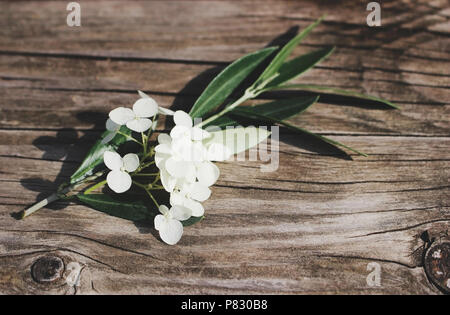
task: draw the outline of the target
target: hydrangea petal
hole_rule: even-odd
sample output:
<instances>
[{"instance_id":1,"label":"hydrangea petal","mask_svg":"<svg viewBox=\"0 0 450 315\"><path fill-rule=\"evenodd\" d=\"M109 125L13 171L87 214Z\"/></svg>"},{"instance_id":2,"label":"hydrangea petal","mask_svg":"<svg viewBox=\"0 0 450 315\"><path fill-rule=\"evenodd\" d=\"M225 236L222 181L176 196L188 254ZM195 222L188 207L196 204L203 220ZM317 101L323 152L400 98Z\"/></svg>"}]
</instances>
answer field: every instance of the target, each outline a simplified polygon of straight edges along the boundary
<instances>
[{"instance_id":1,"label":"hydrangea petal","mask_svg":"<svg viewBox=\"0 0 450 315\"><path fill-rule=\"evenodd\" d=\"M156 115L158 111L158 105L156 101L154 99L150 97L145 97L147 98L142 98L136 101L133 106L133 111L136 116L145 118L152 117Z\"/></svg>"},{"instance_id":2,"label":"hydrangea petal","mask_svg":"<svg viewBox=\"0 0 450 315\"><path fill-rule=\"evenodd\" d=\"M168 172L161 168L160 173L161 182L166 191L170 193L173 192L174 189L176 184L176 178L170 176Z\"/></svg>"},{"instance_id":3,"label":"hydrangea petal","mask_svg":"<svg viewBox=\"0 0 450 315\"><path fill-rule=\"evenodd\" d=\"M206 186L212 186L217 180L219 178L220 172L219 168L214 164L208 161L200 163L197 166L197 177L200 183Z\"/></svg>"},{"instance_id":4,"label":"hydrangea petal","mask_svg":"<svg viewBox=\"0 0 450 315\"><path fill-rule=\"evenodd\" d=\"M166 154L171 154L172 152L172 150L170 144L164 143L160 144L155 147L155 152Z\"/></svg>"},{"instance_id":5,"label":"hydrangea petal","mask_svg":"<svg viewBox=\"0 0 450 315\"><path fill-rule=\"evenodd\" d=\"M167 219L164 223L159 226L159 234L162 240L166 243L170 245L174 245L180 240L183 233L183 227L180 221L172 219Z\"/></svg>"},{"instance_id":6,"label":"hydrangea petal","mask_svg":"<svg viewBox=\"0 0 450 315\"><path fill-rule=\"evenodd\" d=\"M183 205L191 210L191 215L196 217L200 217L204 215L204 208L202 204L201 203L191 199L187 198L184 201Z\"/></svg>"},{"instance_id":7,"label":"hydrangea petal","mask_svg":"<svg viewBox=\"0 0 450 315\"><path fill-rule=\"evenodd\" d=\"M166 218L162 215L156 215L154 219L154 226L156 230L160 230L162 226L163 226L166 220Z\"/></svg>"},{"instance_id":8,"label":"hydrangea petal","mask_svg":"<svg viewBox=\"0 0 450 315\"><path fill-rule=\"evenodd\" d=\"M111 170L120 170L123 166L123 161L121 157L117 152L109 151L105 151L103 156L104 162L107 168Z\"/></svg>"},{"instance_id":9,"label":"hydrangea petal","mask_svg":"<svg viewBox=\"0 0 450 315\"><path fill-rule=\"evenodd\" d=\"M138 132L144 132L149 129L152 125L152 121L150 119L146 118L139 118L137 119L133 119L127 122L126 125L127 127L133 131Z\"/></svg>"},{"instance_id":10,"label":"hydrangea petal","mask_svg":"<svg viewBox=\"0 0 450 315\"><path fill-rule=\"evenodd\" d=\"M169 209L168 207L164 205L160 205L159 208L160 214L161 212L164 216L165 215L169 213Z\"/></svg>"},{"instance_id":11,"label":"hydrangea petal","mask_svg":"<svg viewBox=\"0 0 450 315\"><path fill-rule=\"evenodd\" d=\"M139 158L136 154L132 153L131 153L124 155L123 160L124 168L125 168L127 172L134 172L139 166Z\"/></svg>"},{"instance_id":12,"label":"hydrangea petal","mask_svg":"<svg viewBox=\"0 0 450 315\"><path fill-rule=\"evenodd\" d=\"M207 157L207 151L203 144L200 142L196 142L192 143L190 152L191 156L190 155L191 161L198 162L204 162Z\"/></svg>"},{"instance_id":13,"label":"hydrangea petal","mask_svg":"<svg viewBox=\"0 0 450 315\"><path fill-rule=\"evenodd\" d=\"M156 151L154 161L155 159L155 164L160 170L163 166L162 163L171 156L168 154L157 152Z\"/></svg>"},{"instance_id":14,"label":"hydrangea petal","mask_svg":"<svg viewBox=\"0 0 450 315\"><path fill-rule=\"evenodd\" d=\"M193 127L191 130L191 139L196 141L200 141L208 138L212 135L211 134L205 130L202 129L198 127Z\"/></svg>"},{"instance_id":15,"label":"hydrangea petal","mask_svg":"<svg viewBox=\"0 0 450 315\"><path fill-rule=\"evenodd\" d=\"M190 209L183 206L176 205L171 208L170 211L172 218L177 220L182 221L189 219L191 216L192 211Z\"/></svg>"},{"instance_id":16,"label":"hydrangea petal","mask_svg":"<svg viewBox=\"0 0 450 315\"><path fill-rule=\"evenodd\" d=\"M118 193L122 193L130 189L132 182L131 176L128 173L116 170L109 172L107 176L107 183L110 188L115 192Z\"/></svg>"},{"instance_id":17,"label":"hydrangea petal","mask_svg":"<svg viewBox=\"0 0 450 315\"><path fill-rule=\"evenodd\" d=\"M177 192L172 192L170 195L170 203L172 206L179 205L183 205L186 198L185 198L184 194Z\"/></svg>"},{"instance_id":18,"label":"hydrangea petal","mask_svg":"<svg viewBox=\"0 0 450 315\"><path fill-rule=\"evenodd\" d=\"M173 139L177 139L184 138L190 140L191 140L191 130L189 127L180 125L177 125L172 129L170 133L170 137Z\"/></svg>"},{"instance_id":19,"label":"hydrangea petal","mask_svg":"<svg viewBox=\"0 0 450 315\"><path fill-rule=\"evenodd\" d=\"M158 143L161 144L170 144L172 140L170 136L168 134L162 133L158 135Z\"/></svg>"},{"instance_id":20,"label":"hydrangea petal","mask_svg":"<svg viewBox=\"0 0 450 315\"><path fill-rule=\"evenodd\" d=\"M123 125L135 118L135 114L134 113L131 109L123 107L118 107L110 112L109 115L112 121L119 125Z\"/></svg>"},{"instance_id":21,"label":"hydrangea petal","mask_svg":"<svg viewBox=\"0 0 450 315\"><path fill-rule=\"evenodd\" d=\"M174 121L176 125L181 126L191 127L193 126L193 122L191 117L186 112L179 110L174 113Z\"/></svg>"},{"instance_id":22,"label":"hydrangea petal","mask_svg":"<svg viewBox=\"0 0 450 315\"><path fill-rule=\"evenodd\" d=\"M189 194L191 198L201 202L206 200L210 197L211 193L211 191L208 187L198 182L195 183L191 184L189 188Z\"/></svg>"},{"instance_id":23,"label":"hydrangea petal","mask_svg":"<svg viewBox=\"0 0 450 315\"><path fill-rule=\"evenodd\" d=\"M166 161L165 165L167 172L172 176L178 178L184 177L186 175L187 167L188 163L183 161L179 161L172 157L171 157Z\"/></svg>"},{"instance_id":24,"label":"hydrangea petal","mask_svg":"<svg viewBox=\"0 0 450 315\"><path fill-rule=\"evenodd\" d=\"M195 182L197 175L196 171L196 167L191 163L186 163L186 169L185 173L184 178L187 182L191 183Z\"/></svg>"}]
</instances>

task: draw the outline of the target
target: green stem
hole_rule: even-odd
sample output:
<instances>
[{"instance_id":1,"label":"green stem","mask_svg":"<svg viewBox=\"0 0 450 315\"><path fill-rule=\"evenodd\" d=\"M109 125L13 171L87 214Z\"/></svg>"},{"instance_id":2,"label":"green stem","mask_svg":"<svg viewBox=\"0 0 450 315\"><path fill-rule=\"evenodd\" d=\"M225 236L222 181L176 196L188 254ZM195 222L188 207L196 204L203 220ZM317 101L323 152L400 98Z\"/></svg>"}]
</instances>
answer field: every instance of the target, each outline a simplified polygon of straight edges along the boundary
<instances>
[{"instance_id":1,"label":"green stem","mask_svg":"<svg viewBox=\"0 0 450 315\"><path fill-rule=\"evenodd\" d=\"M130 136L119 131L117 133L125 137L129 140L133 141L141 145L142 147L143 145L143 144L131 136Z\"/></svg>"},{"instance_id":2,"label":"green stem","mask_svg":"<svg viewBox=\"0 0 450 315\"><path fill-rule=\"evenodd\" d=\"M62 198L62 196L70 192L71 191L76 189L82 185L87 182L93 181L95 180L104 174L104 172L98 172L93 175L88 177L81 181L73 184L63 189L59 190L55 193L48 197L42 200L30 207L24 210L20 214L20 218L23 219L49 204L53 202Z\"/></svg>"},{"instance_id":3,"label":"green stem","mask_svg":"<svg viewBox=\"0 0 450 315\"><path fill-rule=\"evenodd\" d=\"M88 194L98 188L103 186L108 182L105 180L103 181L102 181L92 186L86 190L85 190L84 194Z\"/></svg>"},{"instance_id":4,"label":"green stem","mask_svg":"<svg viewBox=\"0 0 450 315\"><path fill-rule=\"evenodd\" d=\"M243 103L248 100L255 97L261 93L257 92L252 89L252 87L249 87L241 97L231 104L227 106L221 111L196 125L197 127L201 127L211 122L224 115L235 108Z\"/></svg>"},{"instance_id":5,"label":"green stem","mask_svg":"<svg viewBox=\"0 0 450 315\"><path fill-rule=\"evenodd\" d=\"M134 174L131 176L156 176L160 173L136 173L138 174Z\"/></svg>"},{"instance_id":6,"label":"green stem","mask_svg":"<svg viewBox=\"0 0 450 315\"><path fill-rule=\"evenodd\" d=\"M146 191L146 192L152 200L157 207L159 208L159 204L158 203L154 197L145 185L139 183L135 181L133 181L134 184L140 187Z\"/></svg>"},{"instance_id":7,"label":"green stem","mask_svg":"<svg viewBox=\"0 0 450 315\"><path fill-rule=\"evenodd\" d=\"M157 118L158 114L154 115L156 116L153 116L152 120L152 124L147 133L147 140L150 139L151 134L152 136L153 130L153 126L156 119L157 121Z\"/></svg>"},{"instance_id":8,"label":"green stem","mask_svg":"<svg viewBox=\"0 0 450 315\"><path fill-rule=\"evenodd\" d=\"M142 165L141 166L139 169L139 170L144 169L149 166L155 163L155 161L151 161L151 162L146 163Z\"/></svg>"},{"instance_id":9,"label":"green stem","mask_svg":"<svg viewBox=\"0 0 450 315\"><path fill-rule=\"evenodd\" d=\"M142 143L144 151L144 156L148 155L147 154L147 142L145 134L142 131L141 133Z\"/></svg>"}]
</instances>

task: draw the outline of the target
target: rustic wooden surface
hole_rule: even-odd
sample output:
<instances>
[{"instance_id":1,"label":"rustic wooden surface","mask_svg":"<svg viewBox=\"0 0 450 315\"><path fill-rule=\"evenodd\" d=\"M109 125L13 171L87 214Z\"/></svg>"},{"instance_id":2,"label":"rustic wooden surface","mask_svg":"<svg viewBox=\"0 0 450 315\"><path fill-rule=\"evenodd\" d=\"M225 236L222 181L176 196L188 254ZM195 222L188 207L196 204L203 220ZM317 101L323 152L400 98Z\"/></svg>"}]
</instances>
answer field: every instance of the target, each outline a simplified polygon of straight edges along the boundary
<instances>
[{"instance_id":1,"label":"rustic wooden surface","mask_svg":"<svg viewBox=\"0 0 450 315\"><path fill-rule=\"evenodd\" d=\"M450 71L450 9L447 1L382 1L382 28L369 28L366 24L366 1L82 1L82 27L67 27L65 1L0 2L0 293L12 294L31 293L85 294L128 293L146 294L211 293L440 294L427 278L423 268L424 234L437 241L448 236L449 221ZM349 160L300 136L283 132L280 139L280 166L277 173L259 172L259 162L220 162L221 176L206 207L207 215L203 223L187 228L179 245L171 247L161 243L152 227L105 215L79 204L60 202L23 221L17 221L11 215L54 191L56 185L68 179L90 145L101 132L107 112L116 106L130 106L136 98L135 89L145 90L165 107L187 108L217 72L235 58L269 44L295 26L304 27L326 12L326 19L295 53L299 53L329 44L338 46L334 55L301 78L301 82L330 85L381 96L399 104L402 111L387 110L328 95L293 122L371 154L368 158L352 155ZM61 280L38 284L31 276L31 267L37 259L48 256L59 257L64 263ZM370 261L381 265L381 287L369 287L366 282ZM82 266L80 286L76 287L63 282L72 261Z\"/></svg>"}]
</instances>

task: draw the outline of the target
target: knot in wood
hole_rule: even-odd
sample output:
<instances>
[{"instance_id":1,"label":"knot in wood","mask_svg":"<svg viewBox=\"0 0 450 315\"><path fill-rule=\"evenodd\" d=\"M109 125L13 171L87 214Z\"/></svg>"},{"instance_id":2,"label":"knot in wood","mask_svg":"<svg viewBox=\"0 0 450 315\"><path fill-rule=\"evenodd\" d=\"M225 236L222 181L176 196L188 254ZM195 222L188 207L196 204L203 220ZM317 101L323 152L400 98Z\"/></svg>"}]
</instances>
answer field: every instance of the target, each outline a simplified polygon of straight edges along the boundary
<instances>
[{"instance_id":1,"label":"knot in wood","mask_svg":"<svg viewBox=\"0 0 450 315\"><path fill-rule=\"evenodd\" d=\"M31 268L31 273L32 277L36 282L43 283L49 283L57 280L61 277L64 270L64 263L62 259L58 257L54 256L46 256L38 259L34 262Z\"/></svg>"},{"instance_id":2,"label":"knot in wood","mask_svg":"<svg viewBox=\"0 0 450 315\"><path fill-rule=\"evenodd\" d=\"M442 242L432 246L427 250L425 257L425 262L424 267L430 281L438 288L445 293L450 293L450 243L446 242Z\"/></svg>"}]
</instances>

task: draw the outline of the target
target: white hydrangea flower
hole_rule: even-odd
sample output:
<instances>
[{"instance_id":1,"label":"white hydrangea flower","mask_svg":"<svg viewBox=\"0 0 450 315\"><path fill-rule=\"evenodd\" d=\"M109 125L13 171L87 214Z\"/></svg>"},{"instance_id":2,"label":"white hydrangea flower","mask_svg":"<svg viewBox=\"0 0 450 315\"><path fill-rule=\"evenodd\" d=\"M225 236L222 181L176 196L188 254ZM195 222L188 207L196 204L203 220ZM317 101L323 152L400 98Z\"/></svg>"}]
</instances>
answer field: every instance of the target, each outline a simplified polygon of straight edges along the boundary
<instances>
[{"instance_id":1,"label":"white hydrangea flower","mask_svg":"<svg viewBox=\"0 0 450 315\"><path fill-rule=\"evenodd\" d=\"M205 185L199 182L189 184L185 183L180 186L175 185L174 190L170 195L170 202L172 206L182 206L187 208L191 211L191 215L197 217L203 216L204 212L204 208L201 203L209 198L211 194L211 190Z\"/></svg>"},{"instance_id":2,"label":"white hydrangea flower","mask_svg":"<svg viewBox=\"0 0 450 315\"><path fill-rule=\"evenodd\" d=\"M180 240L183 233L183 226L181 222L188 219L191 215L191 211L184 207L178 206L174 206L169 210L167 206L162 205L158 207L161 214L156 216L154 220L155 229L159 231L159 235L164 242L170 245L174 245Z\"/></svg>"},{"instance_id":3,"label":"white hydrangea flower","mask_svg":"<svg viewBox=\"0 0 450 315\"><path fill-rule=\"evenodd\" d=\"M193 125L193 121L190 115L183 111L179 110L174 113L174 117L175 127L171 130L170 135L172 139L182 139L186 141L188 140L192 140L201 141L211 136L207 131Z\"/></svg>"},{"instance_id":4,"label":"white hydrangea flower","mask_svg":"<svg viewBox=\"0 0 450 315\"><path fill-rule=\"evenodd\" d=\"M162 107L158 106L158 113L163 115L172 116L174 115L174 112L172 110ZM150 99L152 98L143 92L139 90L138 89L138 94L139 94L141 98L150 98Z\"/></svg>"},{"instance_id":5,"label":"white hydrangea flower","mask_svg":"<svg viewBox=\"0 0 450 315\"><path fill-rule=\"evenodd\" d=\"M119 107L113 110L109 114L109 116L113 122L119 125L126 125L130 129L136 132L143 132L147 130L152 126L152 121L148 118L155 116L158 112L158 105L154 99L150 98L142 98L133 103L133 109L123 107Z\"/></svg>"},{"instance_id":6,"label":"white hydrangea flower","mask_svg":"<svg viewBox=\"0 0 450 315\"><path fill-rule=\"evenodd\" d=\"M105 165L111 170L108 174L106 179L108 185L114 192L118 193L122 193L126 191L131 187L132 183L131 177L128 173L136 170L139 166L139 158L136 154L132 153L126 154L123 158L116 152L106 151L103 156Z\"/></svg>"},{"instance_id":7,"label":"white hydrangea flower","mask_svg":"<svg viewBox=\"0 0 450 315\"><path fill-rule=\"evenodd\" d=\"M230 155L229 149L222 144L214 143L205 146L203 140L211 135L208 132L198 127L193 126L192 118L186 113L182 111L176 111L174 114L175 127L171 130L170 135L161 133L158 137L159 144L155 147L155 163L160 171L161 182L165 190L170 193L170 203L173 207L180 206L190 210L192 216L199 217L204 214L204 208L201 203L209 198L211 194L209 187L213 185L218 179L220 174L220 170L212 161L216 160L221 161L227 159Z\"/></svg>"}]
</instances>

